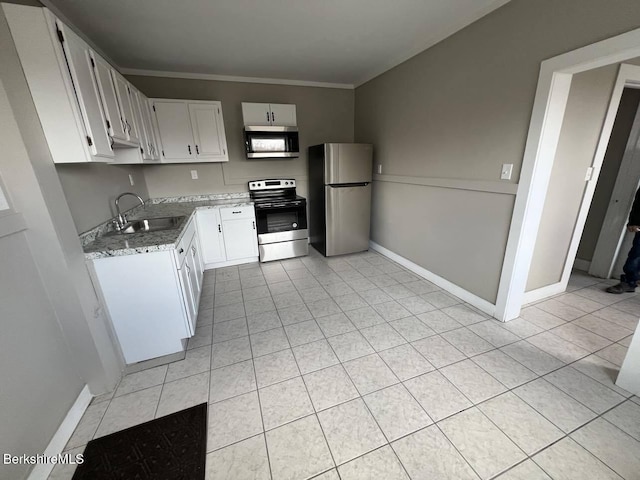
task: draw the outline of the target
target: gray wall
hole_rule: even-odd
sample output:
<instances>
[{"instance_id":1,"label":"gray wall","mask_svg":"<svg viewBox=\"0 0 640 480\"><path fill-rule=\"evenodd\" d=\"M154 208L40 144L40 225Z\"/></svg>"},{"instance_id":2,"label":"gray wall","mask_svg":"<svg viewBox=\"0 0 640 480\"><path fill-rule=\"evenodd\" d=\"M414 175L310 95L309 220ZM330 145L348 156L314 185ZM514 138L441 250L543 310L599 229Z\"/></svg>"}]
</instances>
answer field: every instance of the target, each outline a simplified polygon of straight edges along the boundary
<instances>
[{"instance_id":1,"label":"gray wall","mask_svg":"<svg viewBox=\"0 0 640 480\"><path fill-rule=\"evenodd\" d=\"M2 389L0 396L0 452L17 455L25 453L33 454L42 453L67 412L79 394L85 383L79 375L59 324L54 306L50 302L32 252L31 230L19 231L7 235L6 228L9 218L0 216L0 318L2 322L2 334L0 338L0 382ZM15 162L28 162L28 157L12 112L9 106L4 88L0 80L0 142L3 147L0 173L6 172L5 185L12 185L8 162L9 155ZM16 479L25 478L31 467L24 465L11 465L0 468L0 479ZM7 196L15 199L15 191L7 189Z\"/></svg>"},{"instance_id":2,"label":"gray wall","mask_svg":"<svg viewBox=\"0 0 640 480\"><path fill-rule=\"evenodd\" d=\"M2 239L0 285L0 317L3 321L3 332L0 336L0 399L0 452L42 453L85 383L93 394L99 394L111 390L119 379L122 363L114 343L114 337L95 294L85 264L80 242L10 35L4 14L0 8L0 105L0 171L15 209L29 228L21 233ZM27 472L27 468L20 468L2 478L23 478Z\"/></svg>"},{"instance_id":3,"label":"gray wall","mask_svg":"<svg viewBox=\"0 0 640 480\"><path fill-rule=\"evenodd\" d=\"M514 163L513 184L518 180L541 61L554 56L640 26L640 2L633 0L617 0L615 8L601 0L514 0L429 49L356 89L355 96L355 141L372 142L375 147L375 162L383 165L383 175L375 181L372 239L490 302L495 301L512 212L513 196L488 192L461 191L427 186L401 188L384 184L393 179L385 175L495 182L494 192L501 191L499 180L501 163ZM421 217L412 217L407 205L420 205ZM387 193L393 189L405 192L402 203ZM386 230L391 223L404 225L392 233ZM425 234L441 238L425 243ZM495 205L495 209L478 208L487 204Z\"/></svg>"},{"instance_id":4,"label":"gray wall","mask_svg":"<svg viewBox=\"0 0 640 480\"><path fill-rule=\"evenodd\" d=\"M599 235L603 224L622 160L627 142L640 101L640 89L625 88L622 97L601 170L577 253L577 258L588 261L592 260Z\"/></svg>"},{"instance_id":5,"label":"gray wall","mask_svg":"<svg viewBox=\"0 0 640 480\"><path fill-rule=\"evenodd\" d=\"M78 233L82 233L107 220L115 215L114 200L119 194L127 191L136 193L145 199L149 197L142 166L135 166L99 164L57 164L56 168ZM124 210L137 205L137 201L129 197L124 197L121 204ZM129 174L133 175L135 186L131 186L129 180Z\"/></svg>"},{"instance_id":6,"label":"gray wall","mask_svg":"<svg viewBox=\"0 0 640 480\"><path fill-rule=\"evenodd\" d=\"M592 165L617 74L617 64L573 75L570 91L540 225L536 240L526 291L532 290L559 282L561 279L587 183L585 179L587 168Z\"/></svg>"},{"instance_id":7,"label":"gray wall","mask_svg":"<svg viewBox=\"0 0 640 480\"><path fill-rule=\"evenodd\" d=\"M221 100L230 162L222 164L183 164L144 166L144 173L150 197L156 197L227 192L247 191L247 182L252 179L282 177L294 177L299 183L298 192L305 196L307 188L307 146L325 142L353 142L354 94L352 90L231 82L136 76L126 76L130 81L149 97L205 100ZM241 102L291 103L296 105L300 145L300 158L287 160L247 160L244 152L243 129ZM199 180L191 180L190 169L198 170Z\"/></svg>"}]
</instances>

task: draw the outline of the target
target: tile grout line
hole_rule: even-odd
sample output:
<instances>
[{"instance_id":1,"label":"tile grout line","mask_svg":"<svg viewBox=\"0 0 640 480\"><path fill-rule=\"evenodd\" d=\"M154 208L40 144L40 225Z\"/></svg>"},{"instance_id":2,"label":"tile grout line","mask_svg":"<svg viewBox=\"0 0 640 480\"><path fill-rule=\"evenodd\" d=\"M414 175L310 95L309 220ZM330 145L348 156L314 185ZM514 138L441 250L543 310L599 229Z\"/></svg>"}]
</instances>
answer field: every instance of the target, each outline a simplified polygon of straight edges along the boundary
<instances>
[{"instance_id":1,"label":"tile grout line","mask_svg":"<svg viewBox=\"0 0 640 480\"><path fill-rule=\"evenodd\" d=\"M253 367L254 380L256 385L256 396L258 400L258 407L260 412L260 416L262 425L262 432L269 471L270 478L273 478L273 474L271 464L271 459L269 454L269 450L267 440L267 433L264 422L264 417L262 409L262 405L257 376L255 365L255 360L253 354L253 348L250 336L248 339L249 347L251 354L252 367ZM245 316L246 327L247 325L247 331L249 331L248 319ZM244 301L244 293L241 294Z\"/></svg>"},{"instance_id":2,"label":"tile grout line","mask_svg":"<svg viewBox=\"0 0 640 480\"><path fill-rule=\"evenodd\" d=\"M292 355L297 367L308 398L314 413L307 415L309 416L314 415L322 433L324 440L331 457L333 464L333 468L335 468L337 473L337 466L338 466L333 453L330 446L325 432L319 417L318 416L318 412L309 392L309 390L304 378L304 376L301 372L298 361L292 349ZM275 428L279 428L283 425L281 425ZM317 475L319 475L325 472L321 472ZM306 418L306 416L301 418ZM301 419L296 419L296 421Z\"/></svg>"}]
</instances>

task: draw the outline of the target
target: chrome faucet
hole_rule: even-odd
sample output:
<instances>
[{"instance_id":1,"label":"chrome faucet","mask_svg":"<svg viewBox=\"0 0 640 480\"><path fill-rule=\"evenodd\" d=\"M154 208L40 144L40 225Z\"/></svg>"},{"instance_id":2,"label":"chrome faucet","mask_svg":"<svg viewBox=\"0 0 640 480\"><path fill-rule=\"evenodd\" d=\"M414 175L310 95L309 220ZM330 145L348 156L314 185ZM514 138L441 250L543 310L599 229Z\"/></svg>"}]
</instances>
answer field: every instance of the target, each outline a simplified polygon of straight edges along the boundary
<instances>
[{"instance_id":1,"label":"chrome faucet","mask_svg":"<svg viewBox=\"0 0 640 480\"><path fill-rule=\"evenodd\" d=\"M139 201L142 207L144 208L145 204L144 200L138 195L134 193L130 192L124 192L118 196L115 200L115 204L117 215L117 217L115 221L115 225L117 230L121 230L127 222L126 214L121 213L119 205L119 201L123 196L130 195L136 197Z\"/></svg>"}]
</instances>

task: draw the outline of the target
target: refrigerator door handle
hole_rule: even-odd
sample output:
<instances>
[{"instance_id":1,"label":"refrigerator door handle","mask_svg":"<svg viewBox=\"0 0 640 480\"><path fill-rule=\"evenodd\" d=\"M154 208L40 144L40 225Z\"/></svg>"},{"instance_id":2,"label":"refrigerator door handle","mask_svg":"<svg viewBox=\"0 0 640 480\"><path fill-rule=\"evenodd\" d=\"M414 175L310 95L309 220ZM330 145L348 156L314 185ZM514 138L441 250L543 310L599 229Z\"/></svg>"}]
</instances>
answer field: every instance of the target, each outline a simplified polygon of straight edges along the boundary
<instances>
[{"instance_id":1,"label":"refrigerator door handle","mask_svg":"<svg viewBox=\"0 0 640 480\"><path fill-rule=\"evenodd\" d=\"M332 188L340 188L359 187L363 187L369 185L370 182L362 182L360 183L355 183L335 184L329 184L328 186Z\"/></svg>"}]
</instances>

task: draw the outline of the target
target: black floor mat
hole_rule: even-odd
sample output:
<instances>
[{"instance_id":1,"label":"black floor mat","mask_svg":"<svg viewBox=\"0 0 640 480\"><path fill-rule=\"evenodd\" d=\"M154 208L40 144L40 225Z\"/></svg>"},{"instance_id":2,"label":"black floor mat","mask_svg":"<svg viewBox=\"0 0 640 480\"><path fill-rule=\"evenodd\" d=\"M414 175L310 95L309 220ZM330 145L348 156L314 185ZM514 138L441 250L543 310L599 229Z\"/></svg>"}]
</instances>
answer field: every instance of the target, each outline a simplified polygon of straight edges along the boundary
<instances>
[{"instance_id":1,"label":"black floor mat","mask_svg":"<svg viewBox=\"0 0 640 480\"><path fill-rule=\"evenodd\" d=\"M72 480L204 480L205 472L207 429L207 403L199 405L90 441L84 452L84 463L77 468Z\"/></svg>"}]
</instances>

